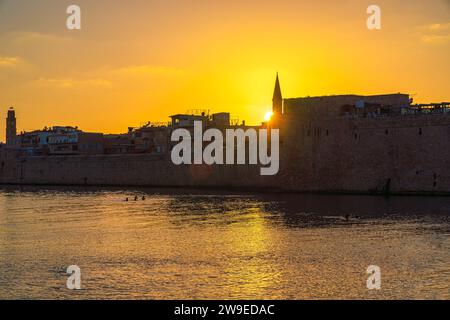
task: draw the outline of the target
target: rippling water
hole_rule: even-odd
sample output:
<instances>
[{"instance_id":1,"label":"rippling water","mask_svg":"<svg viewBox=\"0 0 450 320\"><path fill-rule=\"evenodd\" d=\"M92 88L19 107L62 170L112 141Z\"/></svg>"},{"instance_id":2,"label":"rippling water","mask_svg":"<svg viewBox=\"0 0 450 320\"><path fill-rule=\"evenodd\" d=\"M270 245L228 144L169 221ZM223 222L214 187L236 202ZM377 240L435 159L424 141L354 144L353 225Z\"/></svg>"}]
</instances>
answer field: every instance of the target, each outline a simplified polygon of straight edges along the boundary
<instances>
[{"instance_id":1,"label":"rippling water","mask_svg":"<svg viewBox=\"0 0 450 320\"><path fill-rule=\"evenodd\" d=\"M185 190L154 190L44 189L30 188L18 189L0 189L0 298L7 299L205 299L389 299L450 299L450 198L335 196L321 195L258 195L234 192L225 193ZM70 265L79 265L82 271L82 291L67 291L65 269ZM382 272L382 290L369 292L366 287L368 265L379 265ZM136 194L140 201L133 201Z\"/></svg>"}]
</instances>

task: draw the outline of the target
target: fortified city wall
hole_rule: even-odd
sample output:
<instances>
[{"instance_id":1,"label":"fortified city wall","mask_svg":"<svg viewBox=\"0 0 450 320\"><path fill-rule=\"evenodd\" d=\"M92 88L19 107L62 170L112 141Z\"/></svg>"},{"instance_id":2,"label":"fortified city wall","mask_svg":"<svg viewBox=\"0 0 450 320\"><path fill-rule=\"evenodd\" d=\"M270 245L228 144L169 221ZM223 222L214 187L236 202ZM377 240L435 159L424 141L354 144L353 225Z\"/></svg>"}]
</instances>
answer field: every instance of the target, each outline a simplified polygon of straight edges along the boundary
<instances>
[{"instance_id":1,"label":"fortified city wall","mask_svg":"<svg viewBox=\"0 0 450 320\"><path fill-rule=\"evenodd\" d=\"M171 163L170 156L136 155L115 155L16 157L13 151L0 151L0 184L36 184L114 186L197 187L208 187L223 188L230 187L307 192L431 194L450 194L450 113L382 116L372 117L338 116L333 106L345 103L354 103L358 96L339 96L311 103L315 98L285 100L283 114L278 121L281 132L280 157L280 172L274 177L260 175L260 166L240 165L188 165L176 166ZM408 102L406 95L380 96L400 106Z\"/></svg>"},{"instance_id":2,"label":"fortified city wall","mask_svg":"<svg viewBox=\"0 0 450 320\"><path fill-rule=\"evenodd\" d=\"M298 108L298 101L286 101L282 125L284 138L282 144L282 171L279 178L287 189L302 191L404 193L450 193L450 113L440 114L401 115L380 117L328 117L324 114L318 116L304 108Z\"/></svg>"}]
</instances>

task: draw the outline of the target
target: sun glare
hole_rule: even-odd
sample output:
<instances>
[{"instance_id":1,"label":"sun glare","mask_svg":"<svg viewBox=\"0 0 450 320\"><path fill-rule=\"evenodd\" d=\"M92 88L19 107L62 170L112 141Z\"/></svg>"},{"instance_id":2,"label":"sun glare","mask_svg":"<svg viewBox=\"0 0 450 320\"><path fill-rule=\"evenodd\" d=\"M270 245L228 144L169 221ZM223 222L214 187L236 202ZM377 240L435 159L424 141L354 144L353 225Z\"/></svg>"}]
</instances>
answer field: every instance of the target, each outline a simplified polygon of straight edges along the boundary
<instances>
[{"instance_id":1,"label":"sun glare","mask_svg":"<svg viewBox=\"0 0 450 320\"><path fill-rule=\"evenodd\" d=\"M269 111L271 112L267 112L265 115L265 121L269 122L271 119L273 115L273 112Z\"/></svg>"}]
</instances>

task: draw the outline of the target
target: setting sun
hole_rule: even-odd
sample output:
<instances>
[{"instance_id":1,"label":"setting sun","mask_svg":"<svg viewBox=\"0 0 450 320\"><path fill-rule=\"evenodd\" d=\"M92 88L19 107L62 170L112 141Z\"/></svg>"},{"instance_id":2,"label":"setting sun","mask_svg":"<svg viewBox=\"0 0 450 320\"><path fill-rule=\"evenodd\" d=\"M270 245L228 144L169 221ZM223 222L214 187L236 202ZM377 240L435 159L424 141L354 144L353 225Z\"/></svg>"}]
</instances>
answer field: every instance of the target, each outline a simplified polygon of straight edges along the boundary
<instances>
[{"instance_id":1,"label":"setting sun","mask_svg":"<svg viewBox=\"0 0 450 320\"><path fill-rule=\"evenodd\" d=\"M266 113L264 119L265 117L265 121L269 122L271 119L273 115L273 112L270 111Z\"/></svg>"}]
</instances>

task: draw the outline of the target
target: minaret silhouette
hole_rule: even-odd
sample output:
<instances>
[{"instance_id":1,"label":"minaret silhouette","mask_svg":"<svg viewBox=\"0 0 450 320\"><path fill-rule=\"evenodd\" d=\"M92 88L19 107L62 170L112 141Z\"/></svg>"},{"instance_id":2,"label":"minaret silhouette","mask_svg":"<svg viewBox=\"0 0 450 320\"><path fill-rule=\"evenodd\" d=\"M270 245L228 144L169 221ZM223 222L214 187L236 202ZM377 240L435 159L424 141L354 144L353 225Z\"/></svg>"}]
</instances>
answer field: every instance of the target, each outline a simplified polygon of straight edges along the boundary
<instances>
[{"instance_id":1,"label":"minaret silhouette","mask_svg":"<svg viewBox=\"0 0 450 320\"><path fill-rule=\"evenodd\" d=\"M8 111L7 115L6 124L6 144L9 146L14 146L17 135L16 128L16 121L15 112L13 108L11 107Z\"/></svg>"},{"instance_id":2,"label":"minaret silhouette","mask_svg":"<svg viewBox=\"0 0 450 320\"><path fill-rule=\"evenodd\" d=\"M277 73L275 86L273 98L273 109L272 111L276 117L277 116L282 115L283 111L283 100L281 90L278 73Z\"/></svg>"}]
</instances>

